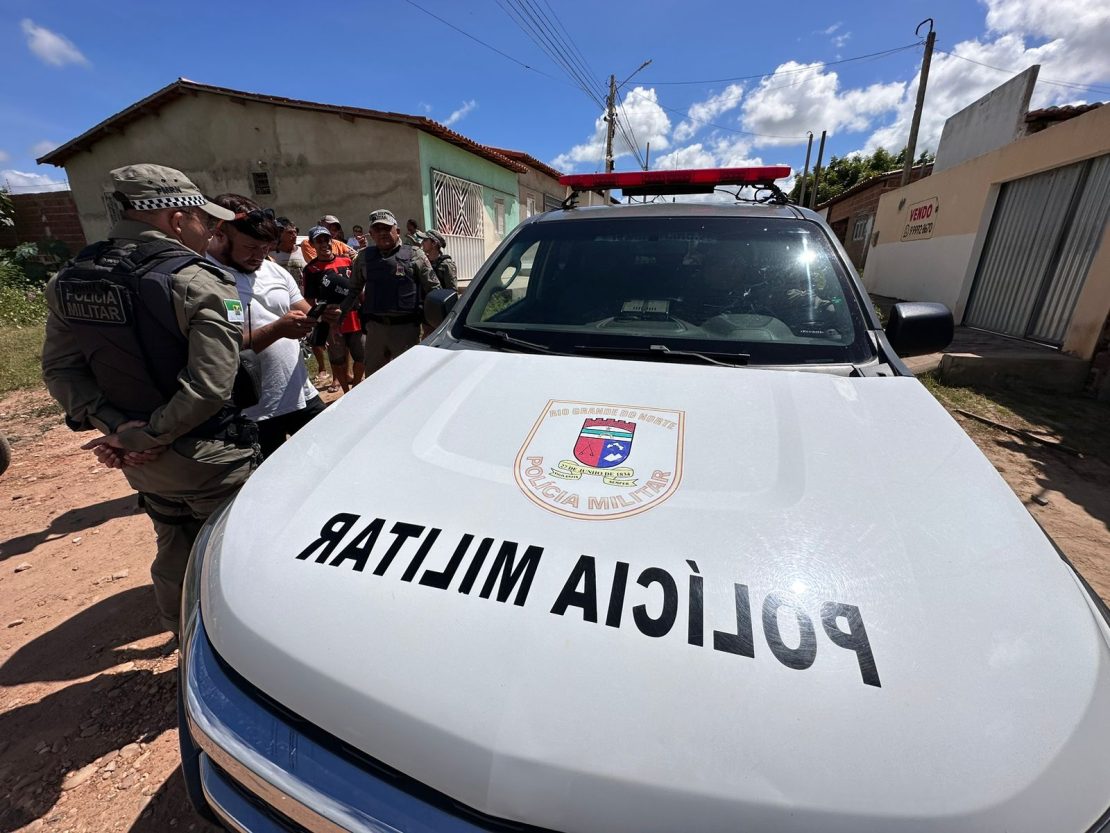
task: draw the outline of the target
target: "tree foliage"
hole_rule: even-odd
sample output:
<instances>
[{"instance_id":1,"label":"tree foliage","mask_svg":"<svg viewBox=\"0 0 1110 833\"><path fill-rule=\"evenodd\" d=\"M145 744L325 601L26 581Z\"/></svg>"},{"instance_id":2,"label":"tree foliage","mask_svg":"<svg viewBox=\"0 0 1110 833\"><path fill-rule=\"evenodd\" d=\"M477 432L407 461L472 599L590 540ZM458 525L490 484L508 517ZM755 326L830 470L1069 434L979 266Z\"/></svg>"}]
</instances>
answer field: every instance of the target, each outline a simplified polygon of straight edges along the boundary
<instances>
[{"instance_id":1,"label":"tree foliage","mask_svg":"<svg viewBox=\"0 0 1110 833\"><path fill-rule=\"evenodd\" d=\"M0 226L14 226L14 206L6 188L0 187Z\"/></svg>"},{"instance_id":2,"label":"tree foliage","mask_svg":"<svg viewBox=\"0 0 1110 833\"><path fill-rule=\"evenodd\" d=\"M818 205L848 190L857 184L872 177L898 170L903 167L905 159L905 149L894 155L880 147L870 155L854 154L843 157L832 156L822 168L816 203ZM788 197L796 203L801 192L802 176L798 178ZM807 193L806 198L807 204L811 204L814 175L811 171L806 180ZM932 162L936 156L924 150L914 164L920 164Z\"/></svg>"}]
</instances>

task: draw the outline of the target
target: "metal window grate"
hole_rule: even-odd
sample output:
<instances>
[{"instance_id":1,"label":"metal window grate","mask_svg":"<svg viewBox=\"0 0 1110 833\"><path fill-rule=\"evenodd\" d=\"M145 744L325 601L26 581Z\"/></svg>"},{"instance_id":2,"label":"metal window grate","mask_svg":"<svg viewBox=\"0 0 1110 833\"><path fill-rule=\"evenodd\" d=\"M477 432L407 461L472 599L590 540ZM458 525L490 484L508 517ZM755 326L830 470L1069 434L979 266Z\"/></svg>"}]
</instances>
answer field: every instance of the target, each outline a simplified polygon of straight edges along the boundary
<instances>
[{"instance_id":1,"label":"metal window grate","mask_svg":"<svg viewBox=\"0 0 1110 833\"><path fill-rule=\"evenodd\" d=\"M436 229L442 233L477 238L483 238L482 185L433 170L434 208Z\"/></svg>"},{"instance_id":2,"label":"metal window grate","mask_svg":"<svg viewBox=\"0 0 1110 833\"><path fill-rule=\"evenodd\" d=\"M268 172L253 172L249 175L251 176L252 190L254 195L271 195L272 193Z\"/></svg>"}]
</instances>

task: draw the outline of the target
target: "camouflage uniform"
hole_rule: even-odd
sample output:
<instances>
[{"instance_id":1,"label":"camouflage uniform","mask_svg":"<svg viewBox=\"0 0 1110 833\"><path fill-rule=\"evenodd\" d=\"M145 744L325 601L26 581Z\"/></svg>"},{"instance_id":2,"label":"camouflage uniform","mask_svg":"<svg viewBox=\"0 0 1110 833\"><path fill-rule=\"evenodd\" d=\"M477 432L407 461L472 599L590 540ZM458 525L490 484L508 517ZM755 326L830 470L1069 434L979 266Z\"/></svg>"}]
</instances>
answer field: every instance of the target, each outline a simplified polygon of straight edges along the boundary
<instances>
[{"instance_id":1,"label":"camouflage uniform","mask_svg":"<svg viewBox=\"0 0 1110 833\"><path fill-rule=\"evenodd\" d=\"M440 287L457 291L457 268L455 263L449 254L443 254L431 264L433 269L439 281Z\"/></svg>"},{"instance_id":2,"label":"camouflage uniform","mask_svg":"<svg viewBox=\"0 0 1110 833\"><path fill-rule=\"evenodd\" d=\"M147 427L127 429L118 435L126 450L139 451L168 446L155 460L122 469L130 485L140 493L157 535L157 552L150 571L163 626L178 632L182 584L192 544L205 520L244 483L256 463L258 449L249 438L245 446L229 438L213 439L190 436L190 432L225 408L231 399L239 364L241 329L232 312L240 302L234 279L227 275L217 276L215 267L194 263L172 272L171 288L174 318L188 344L188 362L179 375L179 388L163 405L144 417ZM69 425L77 429L95 428L106 434L116 433L119 425L135 417L110 402L86 358L81 339L66 316L54 286L65 270L50 280L45 291L49 309L42 360L43 373L49 392L64 408ZM137 245L159 240L175 242L160 230L134 219L122 219L110 232L111 243ZM181 245L182 255L196 254Z\"/></svg>"}]
</instances>

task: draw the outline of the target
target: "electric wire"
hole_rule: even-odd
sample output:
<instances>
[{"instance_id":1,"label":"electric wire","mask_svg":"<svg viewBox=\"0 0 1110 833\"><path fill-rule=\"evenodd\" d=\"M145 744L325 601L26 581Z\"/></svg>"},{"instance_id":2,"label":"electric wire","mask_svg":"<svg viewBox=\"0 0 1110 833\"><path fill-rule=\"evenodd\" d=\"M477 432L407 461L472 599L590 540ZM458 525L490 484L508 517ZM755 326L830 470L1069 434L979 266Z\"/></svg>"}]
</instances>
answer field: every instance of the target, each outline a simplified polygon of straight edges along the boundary
<instances>
[{"instance_id":1,"label":"electric wire","mask_svg":"<svg viewBox=\"0 0 1110 833\"><path fill-rule=\"evenodd\" d=\"M592 66L586 58L553 8L547 0L542 0L564 36L565 42L569 43L579 60L579 64L585 68L589 77L595 79L601 78L594 70ZM603 84L599 83L599 88L603 88Z\"/></svg>"},{"instance_id":2,"label":"electric wire","mask_svg":"<svg viewBox=\"0 0 1110 833\"><path fill-rule=\"evenodd\" d=\"M547 33L550 40L568 62L575 67L580 77L584 78L595 92L604 93L604 88L598 77L587 64L577 47L569 37L564 37L556 28L549 17L531 0L516 0L517 6L525 9L539 26Z\"/></svg>"},{"instance_id":3,"label":"electric wire","mask_svg":"<svg viewBox=\"0 0 1110 833\"><path fill-rule=\"evenodd\" d=\"M834 61L814 61L811 65L791 70L774 70L748 75L724 78L676 81L666 81L646 80L642 83L654 86L701 85L758 79L769 76L782 75L810 71L814 68L812 64L818 64L822 66L832 66L891 55L917 48L924 43L920 40L913 43L867 54Z\"/></svg>"},{"instance_id":4,"label":"electric wire","mask_svg":"<svg viewBox=\"0 0 1110 833\"><path fill-rule=\"evenodd\" d=\"M558 51L545 42L546 38L538 32L534 26L528 22L517 8L512 5L512 0L495 0L495 2L512 22L543 52L559 67L568 78L592 100L597 104L604 106L598 98L596 93L591 91L587 82L578 76L573 68L562 57Z\"/></svg>"},{"instance_id":5,"label":"electric wire","mask_svg":"<svg viewBox=\"0 0 1110 833\"><path fill-rule=\"evenodd\" d=\"M574 53L542 15L542 10L537 10L525 0L494 0L497 4L524 34L562 68L569 78L599 106L608 111L607 106L591 88L591 82L597 83L595 79L586 74L586 70L568 57ZM639 149L637 140L622 103L617 100L624 116L623 120L614 113L614 130L619 132L622 138L637 160L640 167L645 168L645 161ZM540 16L535 15L534 10L539 12Z\"/></svg>"},{"instance_id":6,"label":"electric wire","mask_svg":"<svg viewBox=\"0 0 1110 833\"><path fill-rule=\"evenodd\" d=\"M454 25L448 21L425 8L410 0L406 0L409 4L471 40L526 69L553 80L561 80L510 55Z\"/></svg>"},{"instance_id":7,"label":"electric wire","mask_svg":"<svg viewBox=\"0 0 1110 833\"><path fill-rule=\"evenodd\" d=\"M1054 87L1069 87L1075 89L1110 94L1110 88L1102 87L1097 84L1084 84L1077 81L1058 81L1047 78L1038 78L1036 83L1049 84ZM985 63L959 54L942 49L934 50L952 58L958 58L962 61L975 64L979 67L1017 74L1024 70L1010 70L1003 67L996 67L989 63Z\"/></svg>"}]
</instances>

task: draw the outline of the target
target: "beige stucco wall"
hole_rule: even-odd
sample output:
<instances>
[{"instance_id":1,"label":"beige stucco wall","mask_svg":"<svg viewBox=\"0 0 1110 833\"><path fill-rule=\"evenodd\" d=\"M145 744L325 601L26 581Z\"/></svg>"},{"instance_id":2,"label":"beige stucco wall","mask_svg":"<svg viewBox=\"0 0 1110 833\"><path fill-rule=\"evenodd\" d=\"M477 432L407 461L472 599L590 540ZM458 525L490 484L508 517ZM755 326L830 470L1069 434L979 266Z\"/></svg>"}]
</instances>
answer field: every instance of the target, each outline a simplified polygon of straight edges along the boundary
<instances>
[{"instance_id":1,"label":"beige stucco wall","mask_svg":"<svg viewBox=\"0 0 1110 833\"><path fill-rule=\"evenodd\" d=\"M535 213L541 213L545 210L544 199L545 194L560 201L564 198L566 188L558 183L558 180L530 167L527 172L518 174L519 188L520 216L524 220L528 198L532 197L535 202Z\"/></svg>"},{"instance_id":2,"label":"beige stucco wall","mask_svg":"<svg viewBox=\"0 0 1110 833\"><path fill-rule=\"evenodd\" d=\"M880 200L874 228L877 238L871 250L863 279L869 292L909 300L936 300L950 305L957 321L961 321L1001 184L1005 182L1110 153L1110 106L1102 107L884 195ZM1110 308L1110 229L1108 225L1092 263L1062 346L1063 351L1090 359ZM933 236L926 240L900 241L910 205L935 197L939 200Z\"/></svg>"},{"instance_id":3,"label":"beige stucco wall","mask_svg":"<svg viewBox=\"0 0 1110 833\"><path fill-rule=\"evenodd\" d=\"M208 194L238 192L293 219L304 232L325 212L338 216L348 234L355 223L365 226L368 212L382 206L392 209L399 218L423 216L417 130L408 126L366 119L349 120L332 113L295 109L251 102L241 104L223 96L201 93L176 100L70 157L65 166L87 239L102 239L108 231L108 219L101 195L108 187L107 173L113 168L136 162L156 162L183 170ZM263 170L269 174L272 195L254 196L249 173Z\"/></svg>"}]
</instances>

